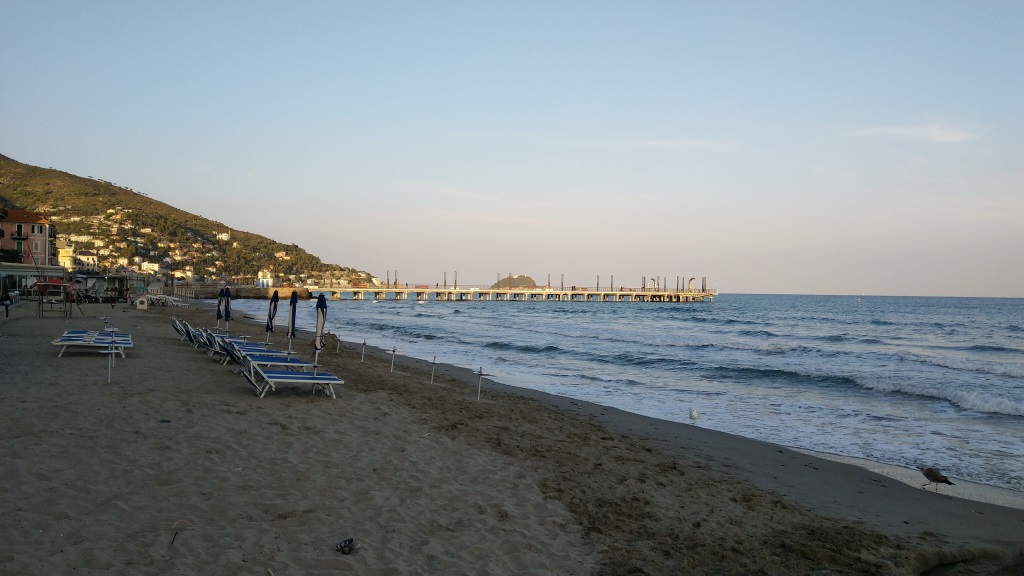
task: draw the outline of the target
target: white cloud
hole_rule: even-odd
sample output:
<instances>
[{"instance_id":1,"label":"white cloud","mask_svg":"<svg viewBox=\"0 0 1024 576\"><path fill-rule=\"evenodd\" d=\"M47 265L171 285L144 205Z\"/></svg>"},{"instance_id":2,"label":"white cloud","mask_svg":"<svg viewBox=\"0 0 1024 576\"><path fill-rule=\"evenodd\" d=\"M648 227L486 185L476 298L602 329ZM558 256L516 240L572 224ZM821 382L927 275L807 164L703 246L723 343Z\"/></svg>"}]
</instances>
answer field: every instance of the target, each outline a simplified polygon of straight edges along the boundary
<instances>
[{"instance_id":1,"label":"white cloud","mask_svg":"<svg viewBox=\"0 0 1024 576\"><path fill-rule=\"evenodd\" d=\"M853 135L858 136L875 137L939 143L958 143L976 140L982 136L982 131L978 130L944 126L932 124L913 126L881 126L862 129L854 131Z\"/></svg>"}]
</instances>

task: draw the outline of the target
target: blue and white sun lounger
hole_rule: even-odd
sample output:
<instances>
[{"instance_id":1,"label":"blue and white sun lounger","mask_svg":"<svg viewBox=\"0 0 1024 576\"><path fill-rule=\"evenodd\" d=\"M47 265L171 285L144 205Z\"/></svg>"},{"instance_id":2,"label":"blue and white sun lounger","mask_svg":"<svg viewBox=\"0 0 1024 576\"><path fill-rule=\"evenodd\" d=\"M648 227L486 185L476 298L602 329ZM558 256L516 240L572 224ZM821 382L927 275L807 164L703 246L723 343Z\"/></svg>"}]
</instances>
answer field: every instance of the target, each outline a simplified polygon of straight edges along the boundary
<instances>
[{"instance_id":1,"label":"blue and white sun lounger","mask_svg":"<svg viewBox=\"0 0 1024 576\"><path fill-rule=\"evenodd\" d=\"M62 347L57 357L62 357L64 352L73 347L87 348L97 352L108 350L112 350L118 353L124 358L124 348L132 348L133 344L131 334L123 332L93 331L79 331L67 331L51 343Z\"/></svg>"},{"instance_id":2,"label":"blue and white sun lounger","mask_svg":"<svg viewBox=\"0 0 1024 576\"><path fill-rule=\"evenodd\" d=\"M257 395L262 398L269 390L276 390L277 385L290 384L311 385L313 395L318 389L336 400L336 395L332 384L343 384L345 381L327 372L308 372L285 370L271 370L254 363L251 368L253 376L250 381L256 391Z\"/></svg>"}]
</instances>

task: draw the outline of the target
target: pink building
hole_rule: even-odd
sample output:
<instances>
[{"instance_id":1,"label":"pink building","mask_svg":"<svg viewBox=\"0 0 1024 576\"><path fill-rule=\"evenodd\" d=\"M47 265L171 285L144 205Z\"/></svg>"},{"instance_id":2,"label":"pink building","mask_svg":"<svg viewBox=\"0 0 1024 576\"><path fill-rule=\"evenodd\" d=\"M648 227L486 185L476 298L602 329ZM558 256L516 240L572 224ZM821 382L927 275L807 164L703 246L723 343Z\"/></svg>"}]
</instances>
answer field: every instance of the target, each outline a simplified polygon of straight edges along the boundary
<instances>
[{"instance_id":1,"label":"pink building","mask_svg":"<svg viewBox=\"0 0 1024 576\"><path fill-rule=\"evenodd\" d=\"M56 243L57 229L43 214L12 208L0 208L0 249L12 251L21 259L17 262L42 266L57 265L58 259Z\"/></svg>"}]
</instances>

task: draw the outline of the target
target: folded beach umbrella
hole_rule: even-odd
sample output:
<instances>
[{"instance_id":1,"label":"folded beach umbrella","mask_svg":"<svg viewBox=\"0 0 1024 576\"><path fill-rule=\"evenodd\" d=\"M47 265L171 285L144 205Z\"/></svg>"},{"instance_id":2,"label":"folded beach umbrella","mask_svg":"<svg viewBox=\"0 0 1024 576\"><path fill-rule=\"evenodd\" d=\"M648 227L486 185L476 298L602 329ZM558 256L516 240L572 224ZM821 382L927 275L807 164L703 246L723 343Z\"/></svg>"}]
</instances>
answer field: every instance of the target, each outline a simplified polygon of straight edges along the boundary
<instances>
[{"instance_id":1,"label":"folded beach umbrella","mask_svg":"<svg viewBox=\"0 0 1024 576\"><path fill-rule=\"evenodd\" d=\"M279 295L277 290L275 290L270 300L270 301L265 330L267 333L267 338L265 344L265 348L269 343L270 333L274 331L274 321L277 311L279 299Z\"/></svg>"},{"instance_id":2,"label":"folded beach umbrella","mask_svg":"<svg viewBox=\"0 0 1024 576\"><path fill-rule=\"evenodd\" d=\"M230 303L231 297L231 293L229 288L224 288L224 314L226 326L226 330L230 331L229 330L229 325L231 317Z\"/></svg>"},{"instance_id":3,"label":"folded beach umbrella","mask_svg":"<svg viewBox=\"0 0 1024 576\"><path fill-rule=\"evenodd\" d=\"M289 305L290 309L289 314L287 337L289 341L289 347L288 352L292 352L292 341L295 337L295 325L296 311L298 300L297 292L293 289L289 301Z\"/></svg>"},{"instance_id":4,"label":"folded beach umbrella","mask_svg":"<svg viewBox=\"0 0 1024 576\"><path fill-rule=\"evenodd\" d=\"M316 325L314 341L315 354L314 361L314 375L318 361L318 357L320 350L324 348L325 344L324 339L324 327L326 319L327 305L325 296L321 293L317 299L316 308Z\"/></svg>"},{"instance_id":5,"label":"folded beach umbrella","mask_svg":"<svg viewBox=\"0 0 1024 576\"><path fill-rule=\"evenodd\" d=\"M223 317L222 309L224 302L224 293L225 289L221 288L218 295L218 299L216 315L217 321L217 327L219 330L220 321Z\"/></svg>"}]
</instances>

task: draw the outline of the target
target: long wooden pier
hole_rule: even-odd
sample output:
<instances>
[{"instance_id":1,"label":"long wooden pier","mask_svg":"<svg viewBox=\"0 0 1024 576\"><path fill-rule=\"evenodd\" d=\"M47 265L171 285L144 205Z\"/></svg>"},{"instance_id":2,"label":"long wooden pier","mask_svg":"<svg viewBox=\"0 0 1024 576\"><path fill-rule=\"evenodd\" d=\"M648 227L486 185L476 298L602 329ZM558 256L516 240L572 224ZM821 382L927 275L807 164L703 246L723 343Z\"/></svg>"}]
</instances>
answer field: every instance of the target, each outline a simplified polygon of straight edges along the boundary
<instances>
[{"instance_id":1,"label":"long wooden pier","mask_svg":"<svg viewBox=\"0 0 1024 576\"><path fill-rule=\"evenodd\" d=\"M497 289L483 288L369 287L323 288L311 286L305 288L311 293L330 293L333 299L346 299L383 301L390 300L400 301L405 300L449 302L468 301L558 301L631 302L656 302L679 303L712 301L718 294L718 290L680 291L634 290L590 290L586 288L564 289L530 288Z\"/></svg>"}]
</instances>

